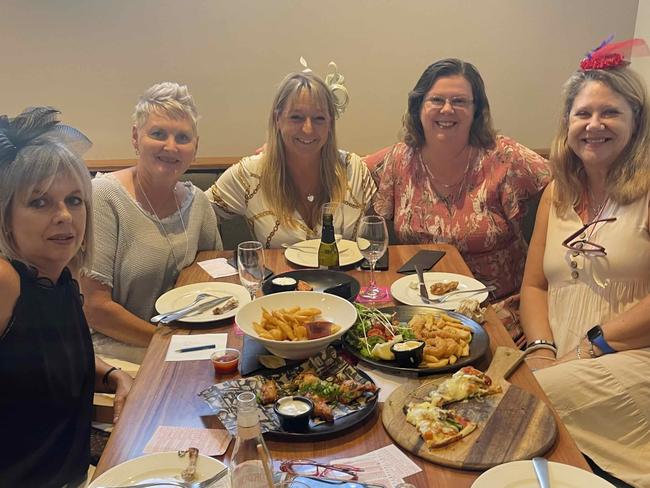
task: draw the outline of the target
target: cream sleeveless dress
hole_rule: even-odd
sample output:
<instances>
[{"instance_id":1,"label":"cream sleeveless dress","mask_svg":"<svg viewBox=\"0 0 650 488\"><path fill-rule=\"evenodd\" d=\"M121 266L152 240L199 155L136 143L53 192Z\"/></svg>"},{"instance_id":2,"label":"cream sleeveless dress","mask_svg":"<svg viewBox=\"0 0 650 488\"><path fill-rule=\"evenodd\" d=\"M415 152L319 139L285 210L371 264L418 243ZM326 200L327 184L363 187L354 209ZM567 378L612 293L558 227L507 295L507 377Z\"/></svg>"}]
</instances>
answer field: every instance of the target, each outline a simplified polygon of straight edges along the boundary
<instances>
[{"instance_id":1,"label":"cream sleeveless dress","mask_svg":"<svg viewBox=\"0 0 650 488\"><path fill-rule=\"evenodd\" d=\"M600 217L616 217L617 221L598 224L594 231L587 230L585 238L606 247L607 256L577 255L560 244L583 225L579 216L572 210L562 219L551 205L544 259L544 272L548 281L548 311L550 324L560 357L577 346L579 341L593 325L602 323L628 309L650 294L650 232L647 225L650 194L624 207L609 200ZM600 467L636 487L650 487L650 347L639 350L620 352L593 359L576 360L536 371L536 376L582 452L592 458Z\"/></svg>"}]
</instances>

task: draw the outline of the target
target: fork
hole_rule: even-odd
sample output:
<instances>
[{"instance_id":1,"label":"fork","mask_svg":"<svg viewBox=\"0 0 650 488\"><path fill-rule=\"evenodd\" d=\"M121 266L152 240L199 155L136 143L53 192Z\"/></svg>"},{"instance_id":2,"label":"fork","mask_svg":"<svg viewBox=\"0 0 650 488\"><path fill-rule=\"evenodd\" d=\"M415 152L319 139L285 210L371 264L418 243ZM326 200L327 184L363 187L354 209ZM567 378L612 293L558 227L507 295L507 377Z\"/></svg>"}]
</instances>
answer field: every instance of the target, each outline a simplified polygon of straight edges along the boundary
<instances>
[{"instance_id":1,"label":"fork","mask_svg":"<svg viewBox=\"0 0 650 488\"><path fill-rule=\"evenodd\" d=\"M155 316L150 319L150 322L157 323L167 316L181 312L191 309L202 300L209 297L214 298L219 298L215 296L208 293L200 293L196 295L196 296L193 302L188 305L176 310L172 310Z\"/></svg>"},{"instance_id":2,"label":"fork","mask_svg":"<svg viewBox=\"0 0 650 488\"><path fill-rule=\"evenodd\" d=\"M457 294L470 293L474 294L484 292L490 292L496 289L495 285L490 285L485 287L476 289L466 290L458 290L452 291L444 295L437 297L433 298L429 298L430 303L443 303L452 298Z\"/></svg>"},{"instance_id":3,"label":"fork","mask_svg":"<svg viewBox=\"0 0 650 488\"><path fill-rule=\"evenodd\" d=\"M169 480L157 482L149 482L132 485L110 486L101 486L96 488L146 488L150 487L173 486L184 488L208 488L226 475L230 470L226 467L210 478L199 482L185 482L177 480Z\"/></svg>"},{"instance_id":4,"label":"fork","mask_svg":"<svg viewBox=\"0 0 650 488\"><path fill-rule=\"evenodd\" d=\"M318 249L314 247L306 246L302 246L299 244L295 244L291 245L287 243L282 243L281 246L285 249L296 250L304 253L311 254L318 254ZM346 249L339 250L339 254L342 254L348 251L348 248L344 248Z\"/></svg>"}]
</instances>

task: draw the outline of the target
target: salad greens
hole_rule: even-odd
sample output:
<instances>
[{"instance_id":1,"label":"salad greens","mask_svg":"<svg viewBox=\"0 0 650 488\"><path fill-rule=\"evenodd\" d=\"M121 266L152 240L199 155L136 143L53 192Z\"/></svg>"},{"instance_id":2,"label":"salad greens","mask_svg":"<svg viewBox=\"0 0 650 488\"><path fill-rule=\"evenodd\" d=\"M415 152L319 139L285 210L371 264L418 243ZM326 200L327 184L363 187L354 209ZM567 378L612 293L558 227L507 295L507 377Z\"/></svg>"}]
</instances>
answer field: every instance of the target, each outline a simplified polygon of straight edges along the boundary
<instances>
[{"instance_id":1,"label":"salad greens","mask_svg":"<svg viewBox=\"0 0 650 488\"><path fill-rule=\"evenodd\" d=\"M373 353L373 348L378 344L389 342L396 336L401 335L403 341L415 338L414 334L410 327L405 323L401 323L394 318L393 314L384 313L376 309L372 309L360 304L355 303L358 313L358 317L355 323L345 336L344 340L364 357L371 359L378 359Z\"/></svg>"}]
</instances>

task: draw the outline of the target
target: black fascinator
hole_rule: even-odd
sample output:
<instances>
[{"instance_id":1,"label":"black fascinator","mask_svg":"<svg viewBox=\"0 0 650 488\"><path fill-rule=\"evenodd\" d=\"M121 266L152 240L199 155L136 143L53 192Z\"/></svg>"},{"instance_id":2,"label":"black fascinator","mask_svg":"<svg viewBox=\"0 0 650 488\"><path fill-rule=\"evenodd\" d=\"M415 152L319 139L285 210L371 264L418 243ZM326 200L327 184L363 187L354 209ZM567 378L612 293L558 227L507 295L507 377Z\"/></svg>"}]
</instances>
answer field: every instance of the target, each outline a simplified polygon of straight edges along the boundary
<instances>
[{"instance_id":1,"label":"black fascinator","mask_svg":"<svg viewBox=\"0 0 650 488\"><path fill-rule=\"evenodd\" d=\"M87 151L92 145L91 141L78 130L60 123L59 116L60 112L52 107L33 107L25 110L13 119L4 115L0 116L0 166L13 162L20 150L26 146L42 144L46 137L62 143L76 154L81 155Z\"/></svg>"}]
</instances>

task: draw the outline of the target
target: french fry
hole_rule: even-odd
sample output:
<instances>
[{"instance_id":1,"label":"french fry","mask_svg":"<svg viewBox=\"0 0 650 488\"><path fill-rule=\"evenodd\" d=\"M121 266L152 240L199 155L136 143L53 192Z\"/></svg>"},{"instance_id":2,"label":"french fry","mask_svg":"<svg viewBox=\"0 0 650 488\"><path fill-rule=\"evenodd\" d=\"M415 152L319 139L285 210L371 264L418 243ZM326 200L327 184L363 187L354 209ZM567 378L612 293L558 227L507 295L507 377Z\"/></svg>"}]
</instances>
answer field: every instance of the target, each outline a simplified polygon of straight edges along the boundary
<instances>
[{"instance_id":1,"label":"french fry","mask_svg":"<svg viewBox=\"0 0 650 488\"><path fill-rule=\"evenodd\" d=\"M253 327L258 336L262 338L277 340L289 340L293 341L308 340L308 335L306 323L312 321L321 314L321 310L314 307L304 309L298 306L291 307L274 310L268 310L262 307L262 317L260 322L254 322ZM340 329L339 324L332 327L332 333L337 333Z\"/></svg>"}]
</instances>

